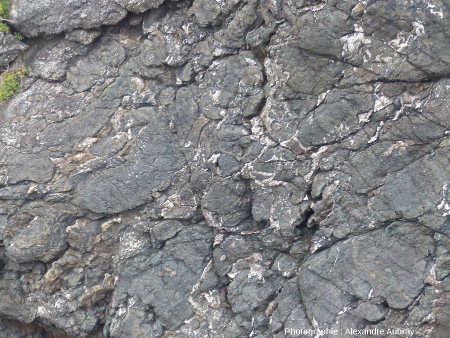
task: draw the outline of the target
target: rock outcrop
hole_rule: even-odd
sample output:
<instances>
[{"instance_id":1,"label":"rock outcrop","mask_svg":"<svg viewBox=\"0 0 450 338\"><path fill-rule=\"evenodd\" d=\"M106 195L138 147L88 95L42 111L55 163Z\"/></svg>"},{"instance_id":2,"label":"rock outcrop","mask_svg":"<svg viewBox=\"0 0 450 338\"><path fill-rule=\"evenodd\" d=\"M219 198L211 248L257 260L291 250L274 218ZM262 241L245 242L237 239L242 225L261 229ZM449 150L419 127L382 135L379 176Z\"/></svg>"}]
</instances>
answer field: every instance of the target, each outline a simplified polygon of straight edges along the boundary
<instances>
[{"instance_id":1,"label":"rock outcrop","mask_svg":"<svg viewBox=\"0 0 450 338\"><path fill-rule=\"evenodd\" d=\"M450 4L443 0L388 0L384 1L290 0L11 0L8 24L26 37L22 42L8 32L0 33L0 68L28 67L19 92L0 105L0 336L5 337L222 337L283 337L301 330L329 329L349 337L347 330L397 330L397 337L449 337L450 328L450 137Z\"/></svg>"}]
</instances>

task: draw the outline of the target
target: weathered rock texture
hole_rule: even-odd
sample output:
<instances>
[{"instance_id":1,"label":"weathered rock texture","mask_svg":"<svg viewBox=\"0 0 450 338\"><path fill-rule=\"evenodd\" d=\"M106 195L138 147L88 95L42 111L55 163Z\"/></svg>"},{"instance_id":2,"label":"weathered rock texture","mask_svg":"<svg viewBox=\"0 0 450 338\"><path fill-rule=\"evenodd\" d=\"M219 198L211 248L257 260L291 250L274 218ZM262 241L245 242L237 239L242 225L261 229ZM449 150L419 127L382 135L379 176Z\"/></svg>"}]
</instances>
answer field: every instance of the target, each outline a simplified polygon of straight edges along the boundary
<instances>
[{"instance_id":1,"label":"weathered rock texture","mask_svg":"<svg viewBox=\"0 0 450 338\"><path fill-rule=\"evenodd\" d=\"M0 35L0 67L26 65L31 69L18 94L0 106L0 318L0 337L43 337L50 333L74 337L283 337L286 329L370 329L407 328L416 330L414 337L450 337L450 212L449 197L450 3L446 0L325 0L171 0L12 0L10 22L28 38L22 44L9 35Z\"/></svg>"}]
</instances>

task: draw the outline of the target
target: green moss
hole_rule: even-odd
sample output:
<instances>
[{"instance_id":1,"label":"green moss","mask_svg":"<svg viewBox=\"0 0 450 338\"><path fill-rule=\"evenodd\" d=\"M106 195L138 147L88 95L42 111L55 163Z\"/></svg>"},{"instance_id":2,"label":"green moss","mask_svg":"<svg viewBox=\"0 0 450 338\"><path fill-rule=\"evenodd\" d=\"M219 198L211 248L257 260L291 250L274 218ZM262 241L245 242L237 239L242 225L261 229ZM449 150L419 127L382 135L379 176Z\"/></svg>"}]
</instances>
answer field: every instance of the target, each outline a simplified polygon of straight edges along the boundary
<instances>
[{"instance_id":1,"label":"green moss","mask_svg":"<svg viewBox=\"0 0 450 338\"><path fill-rule=\"evenodd\" d=\"M10 29L8 25L4 23L0 22L0 32L9 33L10 31Z\"/></svg>"},{"instance_id":2,"label":"green moss","mask_svg":"<svg viewBox=\"0 0 450 338\"><path fill-rule=\"evenodd\" d=\"M25 77L28 72L28 68L23 66L17 69L9 70L5 71L1 76L0 89L0 103L6 102L9 98L20 90L21 80Z\"/></svg>"},{"instance_id":3,"label":"green moss","mask_svg":"<svg viewBox=\"0 0 450 338\"><path fill-rule=\"evenodd\" d=\"M0 0L0 17L7 18L9 14L9 10L10 8L9 4L9 0Z\"/></svg>"}]
</instances>

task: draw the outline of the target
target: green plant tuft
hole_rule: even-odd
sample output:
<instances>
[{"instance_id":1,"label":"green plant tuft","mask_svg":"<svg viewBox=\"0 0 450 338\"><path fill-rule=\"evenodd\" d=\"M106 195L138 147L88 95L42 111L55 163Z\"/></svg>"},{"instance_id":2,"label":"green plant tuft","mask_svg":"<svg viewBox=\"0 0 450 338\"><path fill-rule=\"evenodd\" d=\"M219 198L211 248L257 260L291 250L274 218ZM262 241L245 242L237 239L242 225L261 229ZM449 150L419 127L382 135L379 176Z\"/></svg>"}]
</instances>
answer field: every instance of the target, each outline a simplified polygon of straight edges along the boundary
<instances>
[{"instance_id":1,"label":"green plant tuft","mask_svg":"<svg viewBox=\"0 0 450 338\"><path fill-rule=\"evenodd\" d=\"M9 98L20 90L21 80L25 77L28 72L28 67L23 66L16 69L8 70L4 72L1 76L0 89L0 103L6 102Z\"/></svg>"},{"instance_id":2,"label":"green plant tuft","mask_svg":"<svg viewBox=\"0 0 450 338\"><path fill-rule=\"evenodd\" d=\"M16 39L21 40L21 41L25 39L25 36L22 34L18 32L15 32L14 35L16 38Z\"/></svg>"},{"instance_id":3,"label":"green plant tuft","mask_svg":"<svg viewBox=\"0 0 450 338\"><path fill-rule=\"evenodd\" d=\"M9 0L0 0L0 17L7 18L9 14L10 7L9 4Z\"/></svg>"},{"instance_id":4,"label":"green plant tuft","mask_svg":"<svg viewBox=\"0 0 450 338\"><path fill-rule=\"evenodd\" d=\"M10 31L10 29L8 25L4 23L0 22L0 32L7 33L11 32Z\"/></svg>"}]
</instances>

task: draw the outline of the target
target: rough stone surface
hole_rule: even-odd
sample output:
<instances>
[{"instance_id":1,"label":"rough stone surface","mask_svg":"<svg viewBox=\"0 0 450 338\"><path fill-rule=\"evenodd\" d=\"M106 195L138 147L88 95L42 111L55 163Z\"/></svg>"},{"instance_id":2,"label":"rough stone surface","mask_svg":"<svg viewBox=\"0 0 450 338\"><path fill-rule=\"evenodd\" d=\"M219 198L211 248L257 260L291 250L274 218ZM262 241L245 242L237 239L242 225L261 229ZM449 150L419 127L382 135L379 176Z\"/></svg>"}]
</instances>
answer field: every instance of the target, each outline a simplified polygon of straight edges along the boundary
<instances>
[{"instance_id":1,"label":"rough stone surface","mask_svg":"<svg viewBox=\"0 0 450 338\"><path fill-rule=\"evenodd\" d=\"M150 9L158 8L165 0L115 0L113 1L117 3L128 10L137 13L141 13L146 11Z\"/></svg>"},{"instance_id":2,"label":"rough stone surface","mask_svg":"<svg viewBox=\"0 0 450 338\"><path fill-rule=\"evenodd\" d=\"M30 68L19 92L0 105L0 337L285 337L288 329L335 329L347 338L346 329L415 330L411 337L448 338L450 330L450 137L450 36L449 3L439 0L336 1L240 0L120 0L108 1L12 0L8 24L28 37L21 43L11 34L0 33L0 71L24 65Z\"/></svg>"},{"instance_id":3,"label":"rough stone surface","mask_svg":"<svg viewBox=\"0 0 450 338\"><path fill-rule=\"evenodd\" d=\"M5 67L17 57L21 51L27 49L27 45L16 39L12 34L0 32L0 67Z\"/></svg>"}]
</instances>

